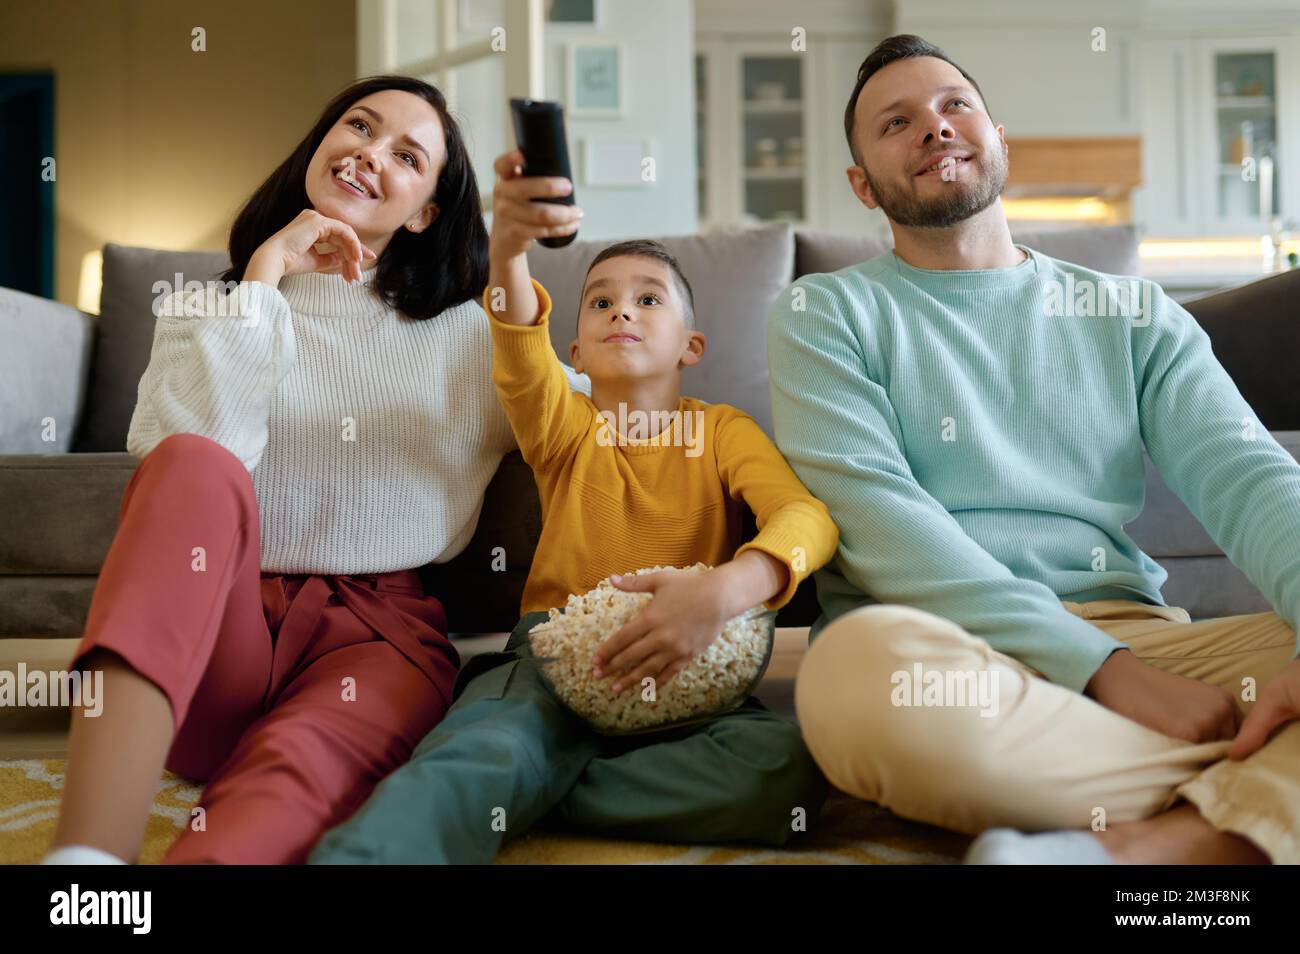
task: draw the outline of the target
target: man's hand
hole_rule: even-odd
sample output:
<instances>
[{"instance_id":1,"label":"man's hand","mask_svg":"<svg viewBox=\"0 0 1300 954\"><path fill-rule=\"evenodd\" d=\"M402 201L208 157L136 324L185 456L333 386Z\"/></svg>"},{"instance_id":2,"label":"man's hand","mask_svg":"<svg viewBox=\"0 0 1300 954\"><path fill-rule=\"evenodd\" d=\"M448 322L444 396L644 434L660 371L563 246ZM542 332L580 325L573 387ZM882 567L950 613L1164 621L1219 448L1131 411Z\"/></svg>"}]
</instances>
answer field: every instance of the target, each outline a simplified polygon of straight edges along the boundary
<instances>
[{"instance_id":1,"label":"man's hand","mask_svg":"<svg viewBox=\"0 0 1300 954\"><path fill-rule=\"evenodd\" d=\"M1253 707L1242 723L1228 754L1231 759L1244 759L1264 745L1273 730L1300 717L1300 658L1289 664L1265 685Z\"/></svg>"},{"instance_id":2,"label":"man's hand","mask_svg":"<svg viewBox=\"0 0 1300 954\"><path fill-rule=\"evenodd\" d=\"M1233 739L1242 720L1242 713L1233 696L1225 690L1196 680L1163 671L1142 661L1126 649L1111 654L1085 687L1085 693L1107 708L1160 733L1194 743Z\"/></svg>"}]
</instances>

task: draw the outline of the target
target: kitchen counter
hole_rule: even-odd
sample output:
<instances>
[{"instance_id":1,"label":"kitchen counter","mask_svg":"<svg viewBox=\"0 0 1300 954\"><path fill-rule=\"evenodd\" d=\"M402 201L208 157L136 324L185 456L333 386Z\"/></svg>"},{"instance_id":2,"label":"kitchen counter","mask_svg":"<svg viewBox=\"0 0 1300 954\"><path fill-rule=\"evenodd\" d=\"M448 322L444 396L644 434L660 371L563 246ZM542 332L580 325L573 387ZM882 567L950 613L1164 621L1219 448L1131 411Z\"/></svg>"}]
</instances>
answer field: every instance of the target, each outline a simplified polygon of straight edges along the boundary
<instances>
[{"instance_id":1,"label":"kitchen counter","mask_svg":"<svg viewBox=\"0 0 1300 954\"><path fill-rule=\"evenodd\" d=\"M1215 291L1242 285L1276 273L1269 258L1264 255L1262 241L1257 238L1206 240L1172 239L1144 239L1140 246L1142 277L1156 281L1175 300L1182 301ZM1284 252L1300 251L1300 239L1284 243ZM1285 271L1290 266L1284 261L1280 270Z\"/></svg>"}]
</instances>

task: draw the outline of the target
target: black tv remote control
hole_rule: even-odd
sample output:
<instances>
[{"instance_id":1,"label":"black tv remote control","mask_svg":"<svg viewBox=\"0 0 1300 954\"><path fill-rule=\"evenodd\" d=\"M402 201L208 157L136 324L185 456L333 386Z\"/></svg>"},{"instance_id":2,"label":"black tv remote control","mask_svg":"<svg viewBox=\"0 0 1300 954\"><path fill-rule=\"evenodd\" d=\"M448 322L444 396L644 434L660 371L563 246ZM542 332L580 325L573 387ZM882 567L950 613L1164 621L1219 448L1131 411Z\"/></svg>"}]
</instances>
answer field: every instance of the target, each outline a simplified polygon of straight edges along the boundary
<instances>
[{"instance_id":1,"label":"black tv remote control","mask_svg":"<svg viewBox=\"0 0 1300 954\"><path fill-rule=\"evenodd\" d=\"M551 101L511 98L510 103L514 131L518 146L524 157L523 176L555 176L572 179L561 104ZM563 247L571 243L576 235L576 231L567 235L537 239L542 245L551 248ZM559 197L536 198L532 200L567 205L574 205L574 191Z\"/></svg>"}]
</instances>

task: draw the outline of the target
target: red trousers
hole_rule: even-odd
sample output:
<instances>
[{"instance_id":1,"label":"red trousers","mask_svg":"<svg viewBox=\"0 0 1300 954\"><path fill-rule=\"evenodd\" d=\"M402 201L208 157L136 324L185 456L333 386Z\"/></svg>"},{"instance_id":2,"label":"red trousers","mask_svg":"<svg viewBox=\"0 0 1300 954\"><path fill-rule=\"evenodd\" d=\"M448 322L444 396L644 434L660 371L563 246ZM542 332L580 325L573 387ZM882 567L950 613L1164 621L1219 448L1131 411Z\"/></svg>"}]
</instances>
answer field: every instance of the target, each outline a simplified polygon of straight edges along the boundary
<instances>
[{"instance_id":1,"label":"red trousers","mask_svg":"<svg viewBox=\"0 0 1300 954\"><path fill-rule=\"evenodd\" d=\"M170 702L177 730L165 766L179 775L208 782L199 804L205 811L188 826L166 856L166 863L301 863L324 832L350 817L383 778L407 760L413 747L444 717L459 664L439 601L424 595L416 570L359 576L261 574L258 506L250 475L236 457L208 438L183 433L167 438L143 459L124 493L116 534L98 581L73 668L93 649L109 649L162 690Z\"/></svg>"}]
</instances>

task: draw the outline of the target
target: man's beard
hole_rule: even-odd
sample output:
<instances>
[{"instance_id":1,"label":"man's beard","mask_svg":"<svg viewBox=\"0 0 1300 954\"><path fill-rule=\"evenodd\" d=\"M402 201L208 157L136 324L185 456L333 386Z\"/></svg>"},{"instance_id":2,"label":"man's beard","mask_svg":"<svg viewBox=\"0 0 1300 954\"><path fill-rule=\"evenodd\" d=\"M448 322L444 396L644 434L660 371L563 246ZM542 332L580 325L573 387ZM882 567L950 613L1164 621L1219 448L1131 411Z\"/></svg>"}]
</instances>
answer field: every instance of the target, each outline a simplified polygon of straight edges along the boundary
<instances>
[{"instance_id":1,"label":"man's beard","mask_svg":"<svg viewBox=\"0 0 1300 954\"><path fill-rule=\"evenodd\" d=\"M998 198L1006 184L1009 167L1005 147L992 153L982 152L978 165L983 174L975 181L966 183L958 179L944 183L945 192L934 199L924 199L902 188L887 187L875 181L863 165L864 176L879 206L890 221L904 226L926 228L948 228L984 210ZM986 166L984 155L990 160Z\"/></svg>"}]
</instances>

